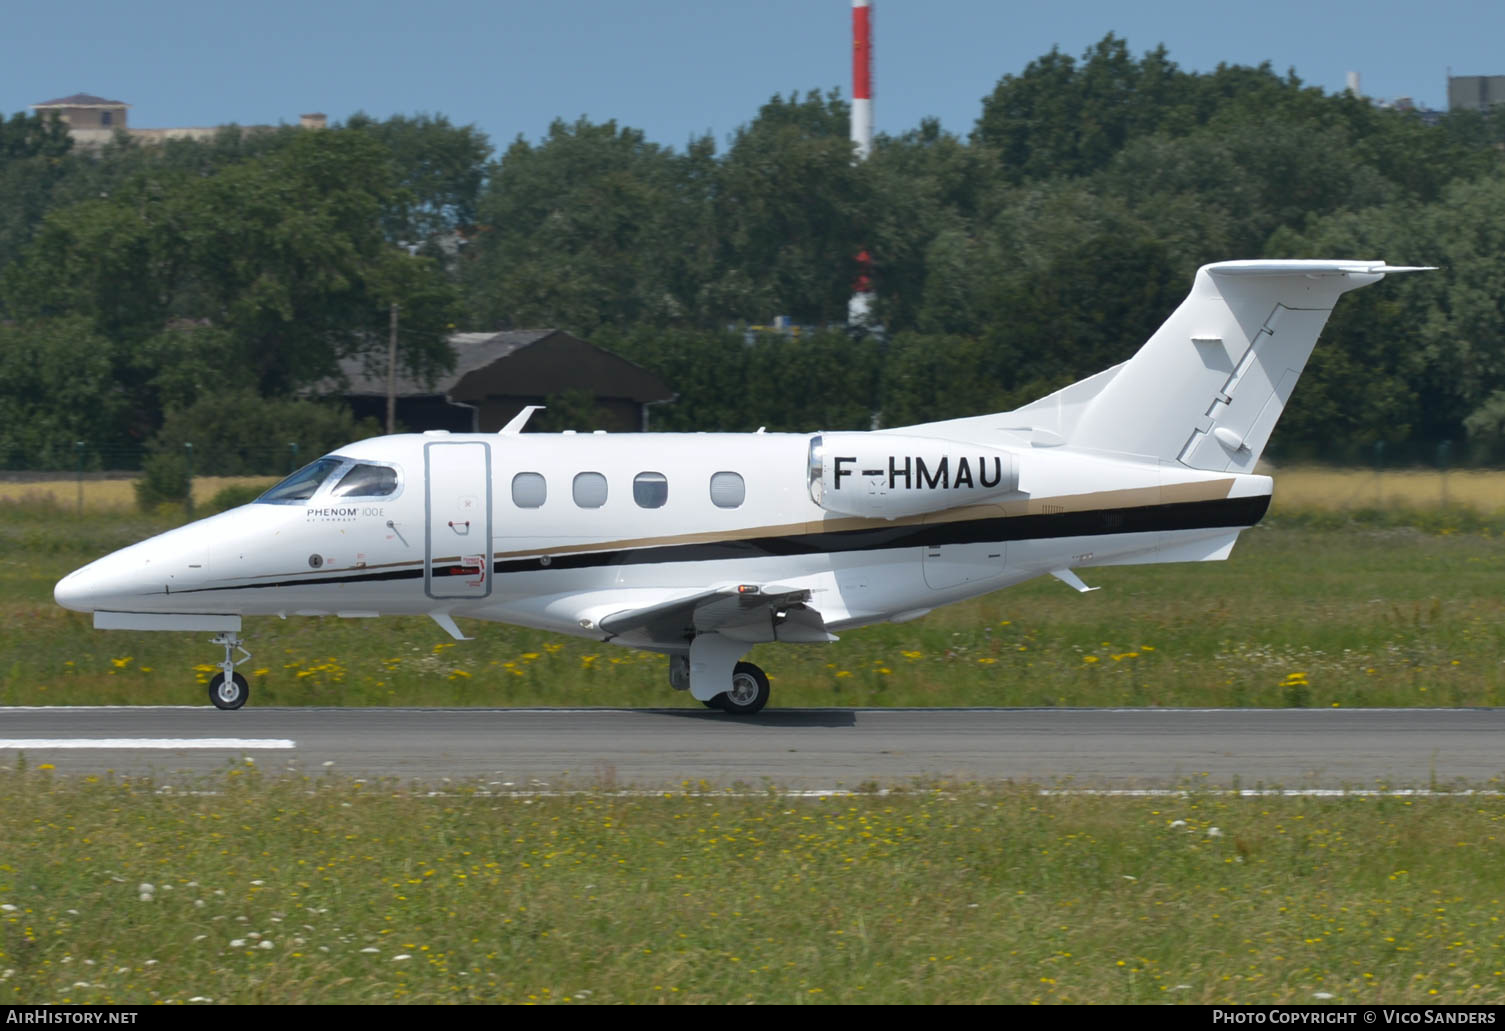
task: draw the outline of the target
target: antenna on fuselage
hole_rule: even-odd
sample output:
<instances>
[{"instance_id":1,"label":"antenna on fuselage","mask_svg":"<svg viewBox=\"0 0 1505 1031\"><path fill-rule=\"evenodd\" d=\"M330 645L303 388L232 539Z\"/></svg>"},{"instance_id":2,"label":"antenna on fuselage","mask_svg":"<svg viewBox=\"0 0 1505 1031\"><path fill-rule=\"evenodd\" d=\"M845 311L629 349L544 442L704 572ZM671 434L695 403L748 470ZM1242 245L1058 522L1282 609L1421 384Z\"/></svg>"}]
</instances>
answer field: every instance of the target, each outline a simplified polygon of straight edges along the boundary
<instances>
[{"instance_id":1,"label":"antenna on fuselage","mask_svg":"<svg viewBox=\"0 0 1505 1031\"><path fill-rule=\"evenodd\" d=\"M498 433L498 435L519 435L534 412L546 409L545 405L529 405L523 407Z\"/></svg>"}]
</instances>

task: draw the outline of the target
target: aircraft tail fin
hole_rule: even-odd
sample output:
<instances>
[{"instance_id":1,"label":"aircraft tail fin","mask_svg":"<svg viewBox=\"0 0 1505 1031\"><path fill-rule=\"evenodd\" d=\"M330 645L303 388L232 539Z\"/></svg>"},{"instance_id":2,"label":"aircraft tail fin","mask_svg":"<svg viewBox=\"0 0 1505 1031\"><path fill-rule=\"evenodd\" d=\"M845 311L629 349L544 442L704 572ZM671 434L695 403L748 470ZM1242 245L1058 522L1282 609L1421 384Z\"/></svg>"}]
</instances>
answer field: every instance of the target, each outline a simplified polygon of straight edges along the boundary
<instances>
[{"instance_id":1,"label":"aircraft tail fin","mask_svg":"<svg viewBox=\"0 0 1505 1031\"><path fill-rule=\"evenodd\" d=\"M1204 470L1247 472L1253 469L1336 302L1344 292L1377 282L1387 274L1424 269L1388 266L1379 261L1315 260L1226 261L1199 268L1190 295L1130 360L1009 414L1043 438L1039 443L1142 456Z\"/></svg>"}]
</instances>

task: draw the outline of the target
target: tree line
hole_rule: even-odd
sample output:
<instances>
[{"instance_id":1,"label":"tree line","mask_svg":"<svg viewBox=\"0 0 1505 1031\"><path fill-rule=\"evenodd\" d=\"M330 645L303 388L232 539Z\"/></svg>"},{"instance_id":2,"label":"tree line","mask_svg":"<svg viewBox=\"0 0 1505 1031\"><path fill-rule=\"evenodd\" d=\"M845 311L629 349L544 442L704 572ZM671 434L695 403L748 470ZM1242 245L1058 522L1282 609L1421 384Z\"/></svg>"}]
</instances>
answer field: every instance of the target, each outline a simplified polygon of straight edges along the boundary
<instances>
[{"instance_id":1,"label":"tree line","mask_svg":"<svg viewBox=\"0 0 1505 1031\"><path fill-rule=\"evenodd\" d=\"M704 136L670 148L616 122L556 121L541 140L517 139L498 154L481 132L435 115L353 118L328 130L224 128L215 139L75 150L58 122L22 113L0 122L0 465L73 467L76 440L171 448L190 438L219 441L202 462L251 467L284 451L295 427L311 449L363 431L344 412L305 400L336 379L341 358L384 362L389 312L399 309L401 363L420 378L449 367L449 331L562 327L656 370L680 395L652 414L656 429L859 428L1007 409L1126 358L1182 299L1199 264L1228 258L1341 256L1443 267L1352 296L1340 305L1271 445L1276 454L1361 458L1379 446L1420 456L1448 440L1457 454L1505 458L1505 170L1505 112L1455 112L1433 119L1308 87L1268 65L1185 72L1160 47L1137 56L1112 34L1076 58L1054 50L998 81L966 137L930 121L878 139L868 161L854 162L846 101L833 91L773 97L723 144ZM871 253L878 333L848 333L842 326L862 250ZM562 397L554 421L588 424L590 405ZM804 327L797 337L750 331L778 315Z\"/></svg>"}]
</instances>

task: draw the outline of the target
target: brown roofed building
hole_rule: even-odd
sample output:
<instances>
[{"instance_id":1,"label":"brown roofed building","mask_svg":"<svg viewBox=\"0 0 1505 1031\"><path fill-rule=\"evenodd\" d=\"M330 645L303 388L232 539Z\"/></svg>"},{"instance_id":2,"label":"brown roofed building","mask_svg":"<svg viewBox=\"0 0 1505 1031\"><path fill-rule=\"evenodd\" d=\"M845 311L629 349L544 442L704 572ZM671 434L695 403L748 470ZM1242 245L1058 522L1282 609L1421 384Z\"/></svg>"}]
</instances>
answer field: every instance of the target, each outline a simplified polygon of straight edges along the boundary
<instances>
[{"instance_id":1,"label":"brown roofed building","mask_svg":"<svg viewBox=\"0 0 1505 1031\"><path fill-rule=\"evenodd\" d=\"M570 392L585 392L595 398L598 425L577 428L627 432L646 429L648 405L672 400L675 394L664 382L640 366L563 331L546 329L454 334L448 340L456 355L454 371L440 376L432 386L399 374L396 385L397 418L411 430L444 429L459 432L496 432L525 406L545 404L548 398ZM387 386L385 371L369 371L360 359L342 362L342 370L350 386L343 391L357 417L384 421Z\"/></svg>"},{"instance_id":2,"label":"brown roofed building","mask_svg":"<svg viewBox=\"0 0 1505 1031\"><path fill-rule=\"evenodd\" d=\"M100 131L108 135L127 127L127 112L130 105L120 101L110 100L84 93L77 93L72 95L32 105L33 110L44 113L56 112L64 123L73 131L88 130Z\"/></svg>"},{"instance_id":3,"label":"brown roofed building","mask_svg":"<svg viewBox=\"0 0 1505 1031\"><path fill-rule=\"evenodd\" d=\"M114 141L118 133L123 132L132 140L139 143L160 143L170 140L211 140L217 136L222 127L212 126L161 128L131 128L127 126L127 112L131 105L85 93L76 94L32 105L31 109L42 114L56 112L69 129L69 134L77 147L90 149L102 147ZM301 114L299 124L306 129L324 129L327 125L327 118L323 113ZM270 131L270 126L247 126L240 129L243 134L255 131Z\"/></svg>"}]
</instances>

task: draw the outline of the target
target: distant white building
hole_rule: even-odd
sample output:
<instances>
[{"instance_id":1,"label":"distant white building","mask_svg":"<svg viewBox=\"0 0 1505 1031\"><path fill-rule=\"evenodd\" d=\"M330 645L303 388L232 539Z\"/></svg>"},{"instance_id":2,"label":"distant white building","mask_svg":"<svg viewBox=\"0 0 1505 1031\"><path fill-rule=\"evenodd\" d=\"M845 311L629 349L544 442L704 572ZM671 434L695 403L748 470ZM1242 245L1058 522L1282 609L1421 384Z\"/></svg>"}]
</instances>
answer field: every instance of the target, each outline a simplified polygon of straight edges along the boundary
<instances>
[{"instance_id":1,"label":"distant white building","mask_svg":"<svg viewBox=\"0 0 1505 1031\"><path fill-rule=\"evenodd\" d=\"M69 133L77 147L100 147L111 142L120 131L139 142L158 142L174 139L208 139L217 134L221 127L135 128L128 127L128 111L131 105L85 93L77 93L69 96L31 105L31 109L40 113L56 112L69 129ZM299 123L303 128L320 129L327 127L327 118L323 113L301 114Z\"/></svg>"}]
</instances>

